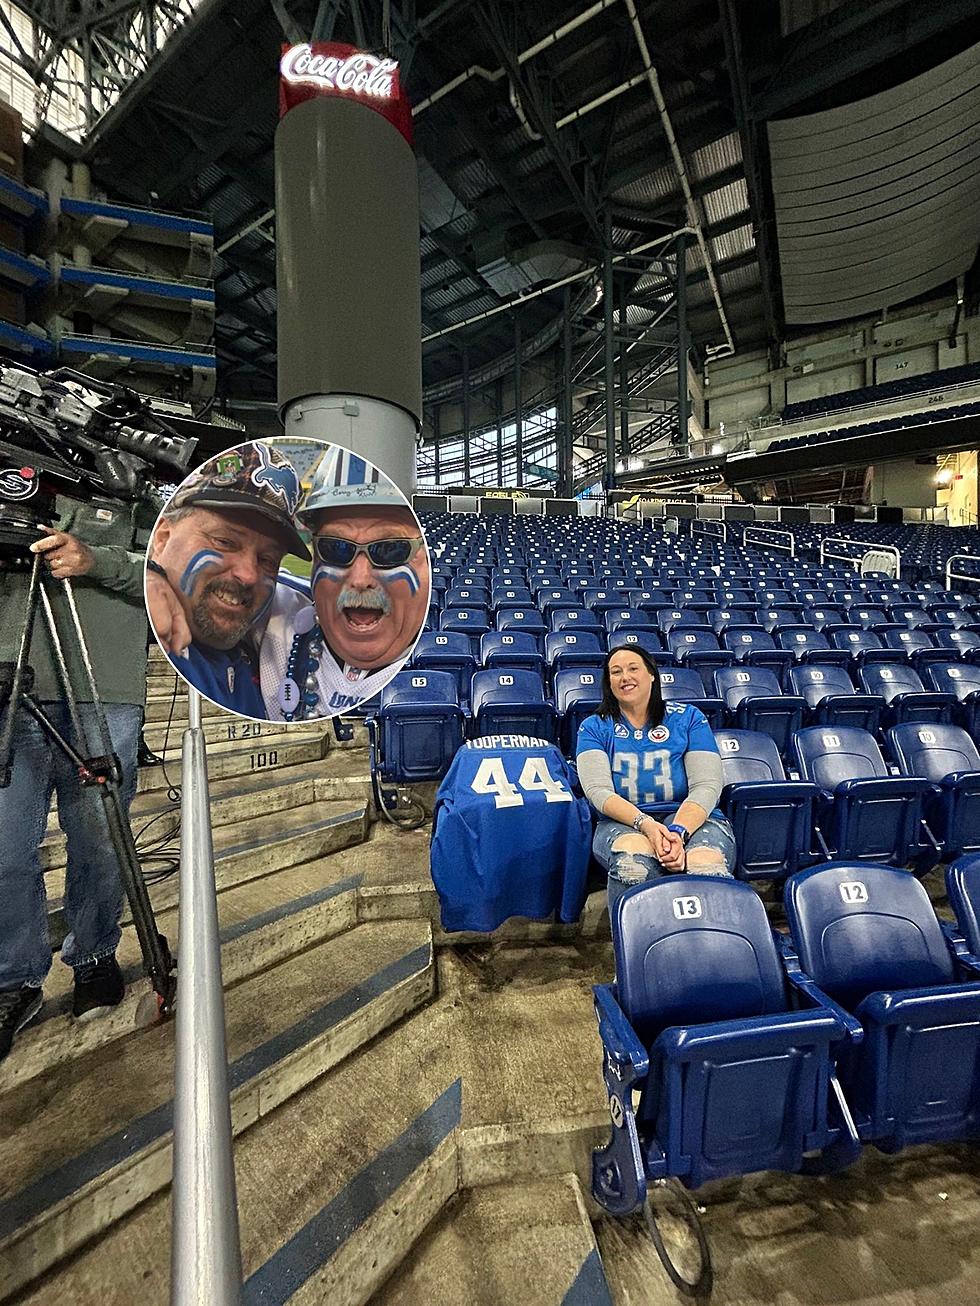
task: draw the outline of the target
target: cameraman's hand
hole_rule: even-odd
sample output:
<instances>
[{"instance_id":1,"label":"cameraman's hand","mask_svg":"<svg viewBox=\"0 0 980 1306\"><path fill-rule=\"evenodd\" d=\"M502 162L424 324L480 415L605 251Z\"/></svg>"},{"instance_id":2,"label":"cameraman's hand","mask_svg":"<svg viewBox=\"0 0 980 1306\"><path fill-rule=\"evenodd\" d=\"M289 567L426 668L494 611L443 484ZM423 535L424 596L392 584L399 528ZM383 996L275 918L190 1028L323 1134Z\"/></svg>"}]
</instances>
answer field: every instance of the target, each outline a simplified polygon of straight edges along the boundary
<instances>
[{"instance_id":1,"label":"cameraman's hand","mask_svg":"<svg viewBox=\"0 0 980 1306\"><path fill-rule=\"evenodd\" d=\"M92 568L94 561L94 554L88 546L70 534L45 526L37 528L46 534L29 547L33 553L43 554L52 576L59 580L86 575Z\"/></svg>"},{"instance_id":2,"label":"cameraman's hand","mask_svg":"<svg viewBox=\"0 0 980 1306\"><path fill-rule=\"evenodd\" d=\"M166 578L148 569L145 574L145 591L149 617L158 642L165 652L177 656L184 656L193 638L180 600Z\"/></svg>"}]
</instances>

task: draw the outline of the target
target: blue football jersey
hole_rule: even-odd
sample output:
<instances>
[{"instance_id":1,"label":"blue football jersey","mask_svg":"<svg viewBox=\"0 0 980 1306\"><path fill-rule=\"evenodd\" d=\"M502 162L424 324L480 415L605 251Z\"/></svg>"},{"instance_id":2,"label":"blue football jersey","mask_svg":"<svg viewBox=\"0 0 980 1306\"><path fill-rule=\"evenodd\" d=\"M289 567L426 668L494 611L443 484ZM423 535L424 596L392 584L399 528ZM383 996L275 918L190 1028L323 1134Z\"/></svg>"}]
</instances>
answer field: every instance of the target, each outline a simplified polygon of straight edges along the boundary
<instances>
[{"instance_id":1,"label":"blue football jersey","mask_svg":"<svg viewBox=\"0 0 980 1306\"><path fill-rule=\"evenodd\" d=\"M582 909L591 842L591 818L588 802L572 794L573 774L556 745L526 736L500 735L471 741L460 748L436 795L430 853L432 878L439 896L443 929L491 932L511 915L540 919L556 914L563 923L577 920Z\"/></svg>"},{"instance_id":2,"label":"blue football jersey","mask_svg":"<svg viewBox=\"0 0 980 1306\"><path fill-rule=\"evenodd\" d=\"M230 651L216 650L192 642L185 657L170 656L174 668L203 695L231 712L260 719L267 719L266 709L259 685L257 664L241 645Z\"/></svg>"},{"instance_id":3,"label":"blue football jersey","mask_svg":"<svg viewBox=\"0 0 980 1306\"><path fill-rule=\"evenodd\" d=\"M683 756L689 751L719 752L710 724L698 709L689 704L667 703L663 723L655 727L636 728L622 717L615 719L591 715L582 722L577 737L576 756L591 750L603 751L609 757L615 792L647 813L660 814L675 810L687 798L688 788Z\"/></svg>"}]
</instances>

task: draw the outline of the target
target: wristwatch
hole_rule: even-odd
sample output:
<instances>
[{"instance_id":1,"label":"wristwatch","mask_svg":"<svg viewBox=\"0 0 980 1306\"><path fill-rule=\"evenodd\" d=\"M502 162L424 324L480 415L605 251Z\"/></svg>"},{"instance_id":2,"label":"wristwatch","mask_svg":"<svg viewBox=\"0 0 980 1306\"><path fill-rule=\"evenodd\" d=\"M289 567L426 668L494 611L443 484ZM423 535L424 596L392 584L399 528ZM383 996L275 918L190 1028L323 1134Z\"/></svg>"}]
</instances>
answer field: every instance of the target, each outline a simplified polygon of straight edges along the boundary
<instances>
[{"instance_id":1,"label":"wristwatch","mask_svg":"<svg viewBox=\"0 0 980 1306\"><path fill-rule=\"evenodd\" d=\"M667 830L680 836L685 849L691 839L691 833L687 828L680 824L676 823L672 823L666 826Z\"/></svg>"},{"instance_id":2,"label":"wristwatch","mask_svg":"<svg viewBox=\"0 0 980 1306\"><path fill-rule=\"evenodd\" d=\"M632 827L637 833L641 832L642 822L648 818L648 814L640 812L632 823Z\"/></svg>"}]
</instances>

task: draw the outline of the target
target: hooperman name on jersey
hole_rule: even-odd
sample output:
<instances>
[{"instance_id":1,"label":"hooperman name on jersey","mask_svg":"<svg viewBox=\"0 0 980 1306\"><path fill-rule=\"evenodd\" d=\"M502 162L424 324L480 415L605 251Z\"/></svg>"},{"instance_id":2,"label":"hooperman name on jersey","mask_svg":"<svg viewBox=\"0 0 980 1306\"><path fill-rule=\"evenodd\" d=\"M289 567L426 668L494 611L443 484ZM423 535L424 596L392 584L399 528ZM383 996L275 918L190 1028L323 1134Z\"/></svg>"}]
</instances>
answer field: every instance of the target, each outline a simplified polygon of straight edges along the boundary
<instances>
[{"instance_id":1,"label":"hooperman name on jersey","mask_svg":"<svg viewBox=\"0 0 980 1306\"><path fill-rule=\"evenodd\" d=\"M522 735L502 734L483 737L466 742L465 747L471 749L513 748L548 747L549 741L533 737Z\"/></svg>"}]
</instances>

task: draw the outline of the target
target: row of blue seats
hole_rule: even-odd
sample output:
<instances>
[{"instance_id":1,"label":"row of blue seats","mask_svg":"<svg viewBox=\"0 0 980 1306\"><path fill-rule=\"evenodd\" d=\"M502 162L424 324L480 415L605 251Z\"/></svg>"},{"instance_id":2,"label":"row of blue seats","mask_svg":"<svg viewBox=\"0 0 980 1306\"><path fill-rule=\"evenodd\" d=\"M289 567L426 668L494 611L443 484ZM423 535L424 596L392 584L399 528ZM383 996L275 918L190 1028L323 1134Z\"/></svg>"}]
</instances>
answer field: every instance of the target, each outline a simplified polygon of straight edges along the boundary
<instances>
[{"instance_id":1,"label":"row of blue seats","mask_svg":"<svg viewBox=\"0 0 980 1306\"><path fill-rule=\"evenodd\" d=\"M880 384L794 402L785 406L781 414L784 421L800 420L813 415L872 403L980 380L980 364L972 363L907 377L898 378Z\"/></svg>"},{"instance_id":2,"label":"row of blue seats","mask_svg":"<svg viewBox=\"0 0 980 1306\"><path fill-rule=\"evenodd\" d=\"M866 1143L890 1154L910 1145L976 1139L980 1134L980 864L974 857L947 869L947 889L959 923L954 928L938 921L925 889L913 877L884 865L839 863L806 869L787 880L783 894L789 934L772 932L762 900L744 884L703 876L668 877L629 891L617 905L612 924L616 981L593 988L612 1129L609 1144L593 1152L592 1193L603 1208L621 1217L645 1205L648 1186L674 1177L692 1190L713 1179L768 1170L826 1174L855 1162ZM665 1266L688 1290L703 1297L710 1285L710 1257L702 1240L702 1265L678 1271L660 1245Z\"/></svg>"}]
</instances>

